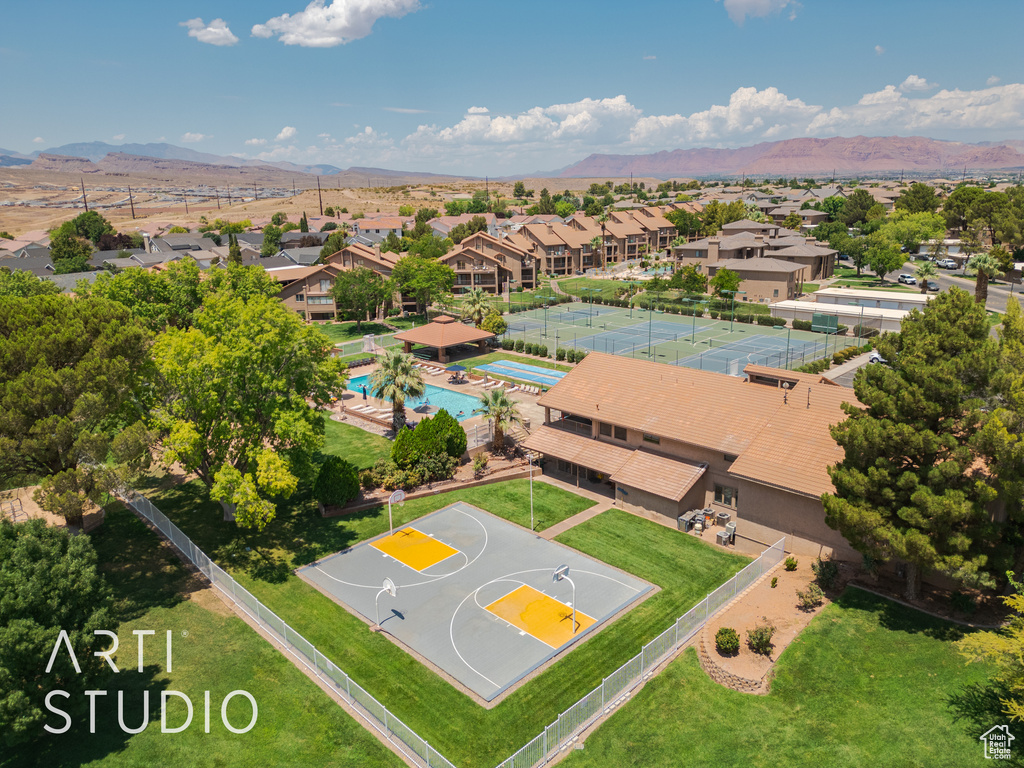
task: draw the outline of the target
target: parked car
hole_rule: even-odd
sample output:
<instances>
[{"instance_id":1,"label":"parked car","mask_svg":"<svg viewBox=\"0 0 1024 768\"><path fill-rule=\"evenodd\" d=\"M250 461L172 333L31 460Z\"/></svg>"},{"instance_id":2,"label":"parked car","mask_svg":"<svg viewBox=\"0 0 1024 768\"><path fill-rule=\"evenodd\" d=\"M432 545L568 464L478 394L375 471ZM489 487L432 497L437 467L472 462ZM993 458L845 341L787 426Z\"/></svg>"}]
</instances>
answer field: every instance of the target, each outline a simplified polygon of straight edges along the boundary
<instances>
[{"instance_id":1,"label":"parked car","mask_svg":"<svg viewBox=\"0 0 1024 768\"><path fill-rule=\"evenodd\" d=\"M937 282L928 279L927 284L927 291L937 292L941 289Z\"/></svg>"},{"instance_id":2,"label":"parked car","mask_svg":"<svg viewBox=\"0 0 1024 768\"><path fill-rule=\"evenodd\" d=\"M904 273L899 275L898 282L902 284L911 285L916 285L917 283L916 278L912 275Z\"/></svg>"},{"instance_id":3,"label":"parked car","mask_svg":"<svg viewBox=\"0 0 1024 768\"><path fill-rule=\"evenodd\" d=\"M938 267L946 269L957 269L957 263L952 259L948 258L939 259L936 263Z\"/></svg>"},{"instance_id":4,"label":"parked car","mask_svg":"<svg viewBox=\"0 0 1024 768\"><path fill-rule=\"evenodd\" d=\"M888 361L879 354L876 349L870 353L868 363L885 363Z\"/></svg>"}]
</instances>

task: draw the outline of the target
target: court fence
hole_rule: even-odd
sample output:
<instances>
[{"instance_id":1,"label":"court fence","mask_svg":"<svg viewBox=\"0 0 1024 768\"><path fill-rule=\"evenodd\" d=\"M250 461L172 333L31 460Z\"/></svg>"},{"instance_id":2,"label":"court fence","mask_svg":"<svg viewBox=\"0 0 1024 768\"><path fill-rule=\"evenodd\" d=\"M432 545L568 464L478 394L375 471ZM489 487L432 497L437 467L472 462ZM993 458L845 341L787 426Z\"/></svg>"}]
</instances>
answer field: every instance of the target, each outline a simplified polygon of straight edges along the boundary
<instances>
[{"instance_id":1,"label":"court fence","mask_svg":"<svg viewBox=\"0 0 1024 768\"><path fill-rule=\"evenodd\" d=\"M227 574L144 496L132 489L122 492L126 503L137 513L149 521L169 540L208 578L210 582L318 678L345 701L366 722L412 763L423 768L456 768L453 764L353 680L314 646Z\"/></svg>"},{"instance_id":2,"label":"court fence","mask_svg":"<svg viewBox=\"0 0 1024 768\"><path fill-rule=\"evenodd\" d=\"M564 712L541 733L498 766L498 768L531 768L545 764L588 727L615 707L673 654L700 631L709 620L735 597L784 559L784 537L770 547L727 582L719 587L662 633L641 648L641 652L604 679L602 683Z\"/></svg>"},{"instance_id":3,"label":"court fence","mask_svg":"<svg viewBox=\"0 0 1024 768\"><path fill-rule=\"evenodd\" d=\"M353 680L341 669L218 566L147 498L134 490L123 490L122 496L129 507L150 522L194 564L214 586L344 701L371 727L379 733L413 764L426 768L456 768L453 764ZM547 762L584 730L616 706L705 625L723 607L784 558L784 537L762 554L643 647L639 653L603 680L601 684L560 715L537 736L496 768L533 768Z\"/></svg>"}]
</instances>

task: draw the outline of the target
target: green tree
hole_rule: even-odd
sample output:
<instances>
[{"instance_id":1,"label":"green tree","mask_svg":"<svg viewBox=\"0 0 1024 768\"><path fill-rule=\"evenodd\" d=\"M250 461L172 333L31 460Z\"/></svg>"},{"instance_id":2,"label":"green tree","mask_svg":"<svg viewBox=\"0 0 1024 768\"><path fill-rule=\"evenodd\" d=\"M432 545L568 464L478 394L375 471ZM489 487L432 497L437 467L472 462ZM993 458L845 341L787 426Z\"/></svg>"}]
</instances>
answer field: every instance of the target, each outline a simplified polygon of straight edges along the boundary
<instances>
[{"instance_id":1,"label":"green tree","mask_svg":"<svg viewBox=\"0 0 1024 768\"><path fill-rule=\"evenodd\" d=\"M488 311L480 327L483 330L493 333L498 336L504 334L508 328L508 323L502 316L501 312L492 306Z\"/></svg>"},{"instance_id":2,"label":"green tree","mask_svg":"<svg viewBox=\"0 0 1024 768\"><path fill-rule=\"evenodd\" d=\"M390 282L373 270L363 267L358 267L351 270L343 271L336 276L332 293L338 311L353 316L356 321L356 329L360 330L362 321L376 316L379 308L392 294Z\"/></svg>"},{"instance_id":3,"label":"green tree","mask_svg":"<svg viewBox=\"0 0 1024 768\"><path fill-rule=\"evenodd\" d=\"M915 183L894 201L894 208L898 210L904 210L910 213L925 213L934 214L938 209L941 201L936 192L935 188L922 183Z\"/></svg>"},{"instance_id":4,"label":"green tree","mask_svg":"<svg viewBox=\"0 0 1024 768\"><path fill-rule=\"evenodd\" d=\"M130 310L134 318L151 331L158 332L169 326L183 328L191 325L194 313L201 307L203 299L212 286L204 282L201 272L195 262L190 259L171 262L163 272L151 272L140 269L128 269L114 275L108 273L99 275L93 284L82 283L77 295L101 297L118 303Z\"/></svg>"},{"instance_id":5,"label":"green tree","mask_svg":"<svg viewBox=\"0 0 1024 768\"><path fill-rule=\"evenodd\" d=\"M934 239L943 239L945 235L945 220L937 214L925 212L917 213L910 213L906 210L898 210L877 229L877 233L905 248L908 253L916 253L922 242Z\"/></svg>"},{"instance_id":6,"label":"green tree","mask_svg":"<svg viewBox=\"0 0 1024 768\"><path fill-rule=\"evenodd\" d=\"M475 327L480 328L489 308L484 291L480 288L473 288L464 295L461 314L462 318L470 320L474 323Z\"/></svg>"},{"instance_id":7,"label":"green tree","mask_svg":"<svg viewBox=\"0 0 1024 768\"><path fill-rule=\"evenodd\" d=\"M404 404L407 399L422 396L427 389L421 371L414 366L414 358L396 348L387 349L380 358L377 369L371 373L369 381L371 393L374 397L392 403L392 429L397 437L405 424Z\"/></svg>"},{"instance_id":8,"label":"green tree","mask_svg":"<svg viewBox=\"0 0 1024 768\"><path fill-rule=\"evenodd\" d=\"M741 283L741 279L737 272L724 268L720 268L710 280L709 284L712 289L714 295L720 297L727 293L738 291Z\"/></svg>"},{"instance_id":9,"label":"green tree","mask_svg":"<svg viewBox=\"0 0 1024 768\"><path fill-rule=\"evenodd\" d=\"M798 212L793 211L783 220L783 227L793 230L799 231L802 225L802 219Z\"/></svg>"},{"instance_id":10,"label":"green tree","mask_svg":"<svg viewBox=\"0 0 1024 768\"><path fill-rule=\"evenodd\" d=\"M281 284L264 269L257 265L250 265L241 267L230 265L226 270L210 270L214 273L209 276L203 285L211 292L219 292L231 295L243 301L247 301L257 298L264 298L275 297L281 290Z\"/></svg>"},{"instance_id":11,"label":"green tree","mask_svg":"<svg viewBox=\"0 0 1024 768\"><path fill-rule=\"evenodd\" d=\"M722 227L726 223L725 219L726 213L725 206L717 200L711 200L703 209L700 214L701 225L700 234L706 237L715 235Z\"/></svg>"},{"instance_id":12,"label":"green tree","mask_svg":"<svg viewBox=\"0 0 1024 768\"><path fill-rule=\"evenodd\" d=\"M934 263L930 261L924 261L919 263L915 269L915 276L918 281L920 289L922 293L927 293L928 289L927 283L938 274L938 270Z\"/></svg>"},{"instance_id":13,"label":"green tree","mask_svg":"<svg viewBox=\"0 0 1024 768\"><path fill-rule=\"evenodd\" d=\"M942 213L948 229L962 231L967 229L971 222L970 210L975 200L983 194L983 189L973 186L960 186L951 193L942 206Z\"/></svg>"},{"instance_id":14,"label":"green tree","mask_svg":"<svg viewBox=\"0 0 1024 768\"><path fill-rule=\"evenodd\" d=\"M65 226L51 234L50 245L50 256L56 265L65 260L87 260L93 252L93 247L87 239L76 234Z\"/></svg>"},{"instance_id":15,"label":"green tree","mask_svg":"<svg viewBox=\"0 0 1024 768\"><path fill-rule=\"evenodd\" d=\"M845 200L839 219L849 227L855 226L865 221L868 217L868 212L876 203L874 198L866 189L855 189Z\"/></svg>"},{"instance_id":16,"label":"green tree","mask_svg":"<svg viewBox=\"0 0 1024 768\"><path fill-rule=\"evenodd\" d=\"M526 189L525 185L523 181L518 181L514 183L513 194L515 198L520 199L525 198L526 194Z\"/></svg>"},{"instance_id":17,"label":"green tree","mask_svg":"<svg viewBox=\"0 0 1024 768\"><path fill-rule=\"evenodd\" d=\"M109 463L117 436L128 431L135 438L151 388L146 382L150 365L149 336L131 317L126 308L101 298L75 298L59 295L38 295L25 298L0 298L0 398L0 481L13 485L35 478L43 478L44 508L78 519L86 502L118 483L114 465ZM124 462L141 460L141 456L118 456Z\"/></svg>"},{"instance_id":18,"label":"green tree","mask_svg":"<svg viewBox=\"0 0 1024 768\"><path fill-rule=\"evenodd\" d=\"M283 212L277 212L272 215L271 220L271 224L277 227L281 226L288 221L288 216Z\"/></svg>"},{"instance_id":19,"label":"green tree","mask_svg":"<svg viewBox=\"0 0 1024 768\"><path fill-rule=\"evenodd\" d=\"M829 223L839 221L845 206L846 198L836 195L825 198L817 204L816 209L825 212L829 215Z\"/></svg>"},{"instance_id":20,"label":"green tree","mask_svg":"<svg viewBox=\"0 0 1024 768\"><path fill-rule=\"evenodd\" d=\"M993 543L998 537L985 506L995 498L995 492L979 469L978 454L970 445L981 422L981 407L993 371L996 352L985 312L967 293L954 287L903 319L901 333L882 336L877 349L891 363L861 368L853 382L859 405L844 405L849 418L831 428L833 437L844 450L844 460L828 470L836 492L822 497L828 525L840 531L855 549L880 561L896 559L906 565L906 597L916 598L921 573L931 569L974 585L990 583L994 565L998 569Z\"/></svg>"},{"instance_id":21,"label":"green tree","mask_svg":"<svg viewBox=\"0 0 1024 768\"><path fill-rule=\"evenodd\" d=\"M483 415L484 420L492 423L493 431L493 451L500 452L504 447L504 436L507 430L516 425L523 426L523 418L518 408L518 404L510 398L503 388L487 390L480 395L480 404L472 413Z\"/></svg>"},{"instance_id":22,"label":"green tree","mask_svg":"<svg viewBox=\"0 0 1024 768\"><path fill-rule=\"evenodd\" d=\"M454 246L451 239L428 233L413 242L408 249L408 254L422 257L429 260L436 260L450 251Z\"/></svg>"},{"instance_id":23,"label":"green tree","mask_svg":"<svg viewBox=\"0 0 1024 768\"><path fill-rule=\"evenodd\" d=\"M478 232L487 230L487 220L482 216L474 216L469 222L458 224L450 231L449 236L453 243L457 245L461 243L465 238Z\"/></svg>"},{"instance_id":24,"label":"green tree","mask_svg":"<svg viewBox=\"0 0 1024 768\"><path fill-rule=\"evenodd\" d=\"M410 255L400 259L396 264L391 276L395 286L400 292L416 299L418 312L423 312L433 302L445 294L450 293L455 281L455 273L448 265L418 256Z\"/></svg>"},{"instance_id":25,"label":"green tree","mask_svg":"<svg viewBox=\"0 0 1024 768\"><path fill-rule=\"evenodd\" d=\"M445 203L445 212L447 216L459 216L468 212L469 206L469 201L459 200L454 200Z\"/></svg>"},{"instance_id":26,"label":"green tree","mask_svg":"<svg viewBox=\"0 0 1024 768\"><path fill-rule=\"evenodd\" d=\"M555 214L562 218L567 218L573 214L577 209L572 203L563 200L555 203Z\"/></svg>"},{"instance_id":27,"label":"green tree","mask_svg":"<svg viewBox=\"0 0 1024 768\"><path fill-rule=\"evenodd\" d=\"M347 244L347 226L342 224L339 230L332 232L328 237L321 249L319 258L321 262L325 262L333 254L344 249Z\"/></svg>"},{"instance_id":28,"label":"green tree","mask_svg":"<svg viewBox=\"0 0 1024 768\"><path fill-rule=\"evenodd\" d=\"M685 266L673 274L669 281L669 287L679 289L687 293L696 294L701 294L706 293L708 284L708 279L706 275L697 269L696 265L690 264Z\"/></svg>"},{"instance_id":29,"label":"green tree","mask_svg":"<svg viewBox=\"0 0 1024 768\"><path fill-rule=\"evenodd\" d=\"M700 218L695 214L689 211L683 210L674 210L665 214L665 218L674 224L679 234L685 236L687 239L694 234L701 232L702 226Z\"/></svg>"},{"instance_id":30,"label":"green tree","mask_svg":"<svg viewBox=\"0 0 1024 768\"><path fill-rule=\"evenodd\" d=\"M547 188L543 188L540 193L540 197L538 203L538 213L541 215L551 215L556 213L556 209L555 204L550 195Z\"/></svg>"},{"instance_id":31,"label":"green tree","mask_svg":"<svg viewBox=\"0 0 1024 768\"><path fill-rule=\"evenodd\" d=\"M868 247L866 253L866 259L872 271L878 276L879 280L884 280L886 275L900 269L905 262L905 257L897 245L887 238L878 234L874 234L868 237Z\"/></svg>"},{"instance_id":32,"label":"green tree","mask_svg":"<svg viewBox=\"0 0 1024 768\"><path fill-rule=\"evenodd\" d=\"M988 252L970 257L967 267L976 272L975 301L983 307L987 303L988 285L990 280L995 279L1005 274L999 269L999 261Z\"/></svg>"},{"instance_id":33,"label":"green tree","mask_svg":"<svg viewBox=\"0 0 1024 768\"><path fill-rule=\"evenodd\" d=\"M82 712L85 689L102 689L107 665L98 653L108 645L109 639L95 631L113 629L111 593L97 566L97 557L89 536L72 536L68 530L49 526L41 519L15 524L0 516L0 590L4 597L0 602L0 741L9 757L13 748L31 741L43 733L43 722L53 723L53 715L44 709L47 694L55 689L68 692L71 700L55 699L66 712ZM66 632L78 669L61 641L50 672L46 672L47 663L62 631Z\"/></svg>"},{"instance_id":34,"label":"green tree","mask_svg":"<svg viewBox=\"0 0 1024 768\"><path fill-rule=\"evenodd\" d=\"M264 237L260 252L262 258L276 255L280 249L280 243L282 234L282 230L273 224L268 224L262 230Z\"/></svg>"},{"instance_id":35,"label":"green tree","mask_svg":"<svg viewBox=\"0 0 1024 768\"><path fill-rule=\"evenodd\" d=\"M166 394L153 419L161 430L166 464L180 463L187 472L194 472L210 490L210 496L222 504L225 520L236 520L240 526L262 528L275 517L275 504L266 497L285 496L292 494L300 477L312 478L311 459L323 445L325 427L321 409L344 391L345 366L331 357L332 344L315 326L308 326L276 299L254 294L246 300L233 292L210 295L188 330L172 328L159 336L153 354Z\"/></svg>"},{"instance_id":36,"label":"green tree","mask_svg":"<svg viewBox=\"0 0 1024 768\"><path fill-rule=\"evenodd\" d=\"M304 233L310 232L307 215L304 211L299 223L299 230Z\"/></svg>"},{"instance_id":37,"label":"green tree","mask_svg":"<svg viewBox=\"0 0 1024 768\"><path fill-rule=\"evenodd\" d=\"M24 298L37 295L51 295L60 293L60 289L55 283L37 277L30 272L23 270L13 271L4 266L0 271L0 297L19 297Z\"/></svg>"},{"instance_id":38,"label":"green tree","mask_svg":"<svg viewBox=\"0 0 1024 768\"><path fill-rule=\"evenodd\" d=\"M228 263L234 265L241 266L243 262L242 259L241 250L236 237L233 233L229 235L229 244Z\"/></svg>"},{"instance_id":39,"label":"green tree","mask_svg":"<svg viewBox=\"0 0 1024 768\"><path fill-rule=\"evenodd\" d=\"M113 227L102 215L95 211L87 211L61 226L61 230L69 226L77 236L88 239L94 246L98 246L103 235L116 233Z\"/></svg>"},{"instance_id":40,"label":"green tree","mask_svg":"<svg viewBox=\"0 0 1024 768\"><path fill-rule=\"evenodd\" d=\"M343 506L358 495L360 486L357 467L338 456L329 455L321 466L312 490L314 498L325 506Z\"/></svg>"}]
</instances>

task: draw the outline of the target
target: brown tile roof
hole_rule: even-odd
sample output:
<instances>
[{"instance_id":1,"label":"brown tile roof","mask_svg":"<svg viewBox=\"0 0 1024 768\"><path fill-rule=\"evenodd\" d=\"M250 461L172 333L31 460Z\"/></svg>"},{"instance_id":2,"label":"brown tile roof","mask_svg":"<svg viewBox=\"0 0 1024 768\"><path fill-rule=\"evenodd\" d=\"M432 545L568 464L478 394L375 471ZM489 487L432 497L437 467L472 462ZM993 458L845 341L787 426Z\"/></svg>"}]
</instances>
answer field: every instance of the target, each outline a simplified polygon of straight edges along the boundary
<instances>
[{"instance_id":1,"label":"brown tile roof","mask_svg":"<svg viewBox=\"0 0 1024 768\"><path fill-rule=\"evenodd\" d=\"M465 325L443 314L429 324L411 329L394 335L395 339L437 348L443 348L455 346L459 344L476 342L493 337L495 334Z\"/></svg>"},{"instance_id":2,"label":"brown tile roof","mask_svg":"<svg viewBox=\"0 0 1024 768\"><path fill-rule=\"evenodd\" d=\"M842 458L842 452L830 436L828 427L846 418L840 404L856 400L848 389L804 382L785 392L775 388L748 383L737 377L592 352L539 400L539 405L738 456L730 472L754 481L782 487L804 495L817 496L831 487L826 468Z\"/></svg>"},{"instance_id":3,"label":"brown tile roof","mask_svg":"<svg viewBox=\"0 0 1024 768\"><path fill-rule=\"evenodd\" d=\"M615 445L541 425L532 432L522 445L529 450L556 457L610 475L614 473L628 461L634 452L631 448Z\"/></svg>"},{"instance_id":4,"label":"brown tile roof","mask_svg":"<svg viewBox=\"0 0 1024 768\"><path fill-rule=\"evenodd\" d=\"M750 259L735 259L723 260L709 265L709 269L715 269L726 268L736 272L779 273L791 273L800 271L804 269L804 265L772 258L754 258Z\"/></svg>"},{"instance_id":5,"label":"brown tile roof","mask_svg":"<svg viewBox=\"0 0 1024 768\"><path fill-rule=\"evenodd\" d=\"M630 458L619 469L612 473L610 479L614 482L645 490L678 502L703 475L708 465L678 460L641 450L635 450Z\"/></svg>"}]
</instances>

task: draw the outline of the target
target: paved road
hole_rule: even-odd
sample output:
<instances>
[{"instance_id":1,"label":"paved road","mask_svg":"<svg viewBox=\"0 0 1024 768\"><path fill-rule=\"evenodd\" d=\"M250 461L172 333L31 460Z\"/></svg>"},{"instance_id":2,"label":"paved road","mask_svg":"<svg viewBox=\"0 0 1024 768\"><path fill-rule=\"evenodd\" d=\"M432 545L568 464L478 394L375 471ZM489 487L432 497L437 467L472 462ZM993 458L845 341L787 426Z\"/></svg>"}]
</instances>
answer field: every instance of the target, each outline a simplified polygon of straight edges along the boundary
<instances>
[{"instance_id":1,"label":"paved road","mask_svg":"<svg viewBox=\"0 0 1024 768\"><path fill-rule=\"evenodd\" d=\"M1012 289L1013 295L1018 297L1021 292L1021 286L1014 284L1008 287L1006 283L993 284L989 283L986 305L987 309L1002 313L1006 311L1007 301ZM937 275L933 278L938 284L941 290L945 290L954 285L972 294L975 290L975 283L973 279L963 277L962 271L947 270L939 268ZM900 271L887 276L887 282L898 283L898 277L900 273L906 273L913 274L918 264L913 262L906 262Z\"/></svg>"}]
</instances>

